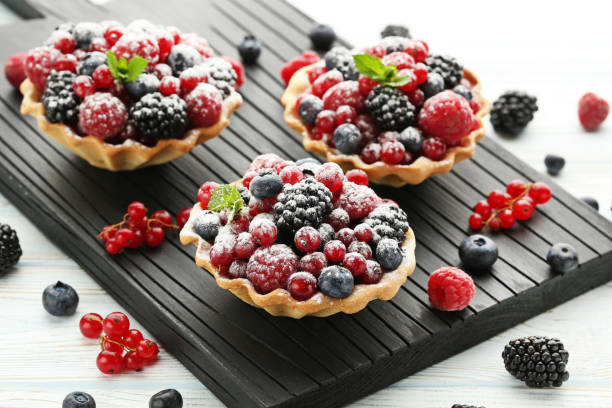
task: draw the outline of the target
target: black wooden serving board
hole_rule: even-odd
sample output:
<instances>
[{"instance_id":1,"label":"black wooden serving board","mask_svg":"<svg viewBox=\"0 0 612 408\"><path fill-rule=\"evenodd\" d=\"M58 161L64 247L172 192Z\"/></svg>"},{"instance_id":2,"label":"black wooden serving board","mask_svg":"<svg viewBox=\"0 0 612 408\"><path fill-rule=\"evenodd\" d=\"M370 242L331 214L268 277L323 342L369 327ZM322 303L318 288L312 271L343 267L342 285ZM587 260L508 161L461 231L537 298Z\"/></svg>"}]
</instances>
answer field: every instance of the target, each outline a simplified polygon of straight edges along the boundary
<instances>
[{"instance_id":1,"label":"black wooden serving board","mask_svg":"<svg viewBox=\"0 0 612 408\"><path fill-rule=\"evenodd\" d=\"M246 304L217 287L211 276L193 263L194 247L182 247L174 237L157 249L144 249L110 257L95 236L103 225L119 220L129 202L140 199L151 208L168 208L174 212L194 202L197 188L204 180L231 181L239 177L254 156L271 151L292 160L306 156L298 137L284 125L279 100L284 88L278 74L282 62L310 47L306 33L314 21L281 0L169 1L115 1L101 7L82 1L39 2L32 3L46 17L0 28L0 56L3 61L9 54L40 45L57 22L114 19L126 22L139 17L203 34L220 53L236 56L236 45L246 33L254 33L265 45L257 67L247 68L248 79L241 91L246 103L231 117L231 125L221 135L170 164L144 170L117 174L93 168L41 133L32 119L19 115L20 96L3 80L0 84L0 190L48 236L87 271L172 353L227 405L233 407L331 407L348 403L484 340L501 331L612 279L612 224L495 143L485 138L473 159L459 164L450 174L438 176L416 187L376 189L380 195L396 200L406 210L417 237L417 268L395 298L387 302L375 301L359 314L297 320L273 317ZM457 245L466 234L470 207L488 192L516 178L547 181L553 187L554 199L540 208L529 222L494 236L501 254L491 273L473 277L478 289L470 307L459 313L443 313L430 308L425 289L429 273L444 264L458 265ZM580 252L581 268L563 276L552 274L544 259L551 243L568 242Z\"/></svg>"}]
</instances>

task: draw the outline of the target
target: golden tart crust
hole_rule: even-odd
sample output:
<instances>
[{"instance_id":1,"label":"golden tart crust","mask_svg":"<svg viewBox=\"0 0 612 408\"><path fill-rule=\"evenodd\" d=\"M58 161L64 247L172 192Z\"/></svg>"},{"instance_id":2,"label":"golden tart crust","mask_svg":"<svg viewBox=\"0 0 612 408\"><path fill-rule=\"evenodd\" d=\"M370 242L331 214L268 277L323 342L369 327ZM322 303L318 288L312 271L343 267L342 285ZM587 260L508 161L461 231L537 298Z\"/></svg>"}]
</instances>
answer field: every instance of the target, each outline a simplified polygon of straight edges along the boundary
<instances>
[{"instance_id":1,"label":"golden tart crust","mask_svg":"<svg viewBox=\"0 0 612 408\"><path fill-rule=\"evenodd\" d=\"M256 291L252 283L247 278L230 279L222 276L218 268L210 263L209 252L211 244L198 236L193 230L193 221L203 210L198 202L191 210L190 218L179 234L182 245L192 244L196 246L195 260L196 264L211 273L220 287L229 290L240 299L251 305L265 310L272 315L289 317L299 319L305 316L326 317L341 312L349 314L356 313L365 308L369 302L375 299L388 300L394 296L412 273L416 266L415 251L416 240L412 229L408 230L404 241L401 245L404 253L404 259L397 269L384 273L380 282L376 284L356 284L353 293L345 299L338 299L329 297L319 292L309 299L304 301L297 301L284 289L278 289L266 294L261 294ZM240 186L239 182L233 184Z\"/></svg>"},{"instance_id":2,"label":"golden tart crust","mask_svg":"<svg viewBox=\"0 0 612 408\"><path fill-rule=\"evenodd\" d=\"M480 109L476 114L479 123L479 127L464 137L459 145L448 149L445 157L438 162L422 156L410 165L390 165L383 162L368 164L361 160L360 156L356 154L349 155L343 154L334 148L329 147L324 141L311 139L309 130L302 122L297 112L297 99L305 91L311 87L308 77L308 71L318 64L324 64L320 61L315 64L302 68L295 73L283 95L281 101L285 109L284 118L287 124L302 136L303 145L306 150L325 157L328 161L337 163L346 171L356 168L366 172L371 182L396 187L400 187L407 184L417 185L433 175L441 173L448 173L456 163L472 157L475 151L476 143L485 137L485 131L482 119L490 111L491 103L481 95L481 85L478 79L471 71L464 69L464 76L473 86L472 91L473 97L480 104Z\"/></svg>"},{"instance_id":3,"label":"golden tart crust","mask_svg":"<svg viewBox=\"0 0 612 408\"><path fill-rule=\"evenodd\" d=\"M185 138L160 140L154 147L148 147L135 141L129 140L119 145L108 144L93 135L81 136L75 133L70 126L60 123L50 123L45 115L45 109L41 102L41 94L28 78L20 86L20 90L23 95L23 100L21 106L21 113L30 115L36 118L39 128L46 134L54 140L95 167L115 171L132 170L165 163L175 159L191 151L195 146L215 137L229 124L229 116L243 103L240 93L234 92L223 101L222 113L220 119L212 126L187 130Z\"/></svg>"}]
</instances>

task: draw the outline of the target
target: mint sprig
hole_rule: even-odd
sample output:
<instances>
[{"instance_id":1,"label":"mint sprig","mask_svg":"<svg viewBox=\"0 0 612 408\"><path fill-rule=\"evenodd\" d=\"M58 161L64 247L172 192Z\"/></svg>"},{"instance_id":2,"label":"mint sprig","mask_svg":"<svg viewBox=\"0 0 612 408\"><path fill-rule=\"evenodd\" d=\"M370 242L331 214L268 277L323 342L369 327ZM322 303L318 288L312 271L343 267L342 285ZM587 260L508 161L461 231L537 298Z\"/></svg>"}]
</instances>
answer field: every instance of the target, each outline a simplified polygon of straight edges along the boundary
<instances>
[{"instance_id":1,"label":"mint sprig","mask_svg":"<svg viewBox=\"0 0 612 408\"><path fill-rule=\"evenodd\" d=\"M375 56L367 54L352 55L353 57L356 69L363 75L380 84L386 86L395 87L399 87L410 83L414 78L410 75L398 75L398 71L395 65L384 65L381 60Z\"/></svg>"},{"instance_id":2,"label":"mint sprig","mask_svg":"<svg viewBox=\"0 0 612 408\"><path fill-rule=\"evenodd\" d=\"M149 62L145 59L139 56L132 57L128 62L125 57L120 57L119 61L111 50L106 52L107 62L111 75L116 79L122 82L128 82L136 80L143 71Z\"/></svg>"},{"instance_id":3,"label":"mint sprig","mask_svg":"<svg viewBox=\"0 0 612 408\"><path fill-rule=\"evenodd\" d=\"M213 191L207 209L218 212L224 209L230 209L231 211L228 217L228 220L233 220L236 214L242 209L244 202L237 188L230 185L220 185Z\"/></svg>"}]
</instances>

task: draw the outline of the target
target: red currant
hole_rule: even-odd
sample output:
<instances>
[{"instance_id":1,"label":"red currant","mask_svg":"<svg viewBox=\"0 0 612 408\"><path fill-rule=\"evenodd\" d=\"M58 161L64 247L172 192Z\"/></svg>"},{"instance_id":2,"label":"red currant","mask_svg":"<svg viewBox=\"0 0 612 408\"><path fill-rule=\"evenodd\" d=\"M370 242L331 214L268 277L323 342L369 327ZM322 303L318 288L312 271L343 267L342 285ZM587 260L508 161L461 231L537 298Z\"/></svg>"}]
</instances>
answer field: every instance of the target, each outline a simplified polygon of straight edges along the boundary
<instances>
[{"instance_id":1,"label":"red currant","mask_svg":"<svg viewBox=\"0 0 612 408\"><path fill-rule=\"evenodd\" d=\"M358 276L362 274L366 271L366 258L362 255L355 252L351 252L346 255L342 263L343 266L350 270L353 276Z\"/></svg>"},{"instance_id":2,"label":"red currant","mask_svg":"<svg viewBox=\"0 0 612 408\"><path fill-rule=\"evenodd\" d=\"M405 153L405 149L404 145L400 142L396 140L388 140L381 144L382 146L380 154L382 161L388 164L399 164L404 158Z\"/></svg>"},{"instance_id":3,"label":"red currant","mask_svg":"<svg viewBox=\"0 0 612 408\"><path fill-rule=\"evenodd\" d=\"M106 241L105 248L108 253L112 255L116 255L117 254L121 251L122 247L123 246L119 244L116 239L112 238Z\"/></svg>"},{"instance_id":4,"label":"red currant","mask_svg":"<svg viewBox=\"0 0 612 408\"><path fill-rule=\"evenodd\" d=\"M296 184L304 179L304 175L302 171L297 166L292 164L285 167L281 170L279 174L284 184Z\"/></svg>"},{"instance_id":5,"label":"red currant","mask_svg":"<svg viewBox=\"0 0 612 408\"><path fill-rule=\"evenodd\" d=\"M506 204L507 200L507 196L503 191L496 189L489 193L488 198L487 196L487 201L492 208L495 209L499 209L503 208Z\"/></svg>"},{"instance_id":6,"label":"red currant","mask_svg":"<svg viewBox=\"0 0 612 408\"><path fill-rule=\"evenodd\" d=\"M416 81L419 85L425 82L426 82L428 75L428 69L426 65L420 62L415 64L413 71L416 76Z\"/></svg>"},{"instance_id":7,"label":"red currant","mask_svg":"<svg viewBox=\"0 0 612 408\"><path fill-rule=\"evenodd\" d=\"M99 338L102 332L103 328L102 324L103 320L99 314L95 313L87 313L80 318L79 327L81 332L85 337L95 339Z\"/></svg>"},{"instance_id":8,"label":"red currant","mask_svg":"<svg viewBox=\"0 0 612 408\"><path fill-rule=\"evenodd\" d=\"M341 228L341 229L337 231L335 235L335 239L341 241L347 248L354 240L355 242L355 234L353 230L349 228Z\"/></svg>"},{"instance_id":9,"label":"red currant","mask_svg":"<svg viewBox=\"0 0 612 408\"><path fill-rule=\"evenodd\" d=\"M501 221L498 219L500 218L492 218L488 225L491 230L494 231L499 231L499 230L501 227Z\"/></svg>"},{"instance_id":10,"label":"red currant","mask_svg":"<svg viewBox=\"0 0 612 408\"><path fill-rule=\"evenodd\" d=\"M125 365L126 370L132 370L139 371L143 369L145 362L143 358L139 356L137 352L133 351L129 351L124 357Z\"/></svg>"},{"instance_id":11,"label":"red currant","mask_svg":"<svg viewBox=\"0 0 612 408\"><path fill-rule=\"evenodd\" d=\"M246 232L243 232L237 235L234 251L236 257L242 259L249 259L254 252L257 248L257 244L250 233Z\"/></svg>"},{"instance_id":12,"label":"red currant","mask_svg":"<svg viewBox=\"0 0 612 408\"><path fill-rule=\"evenodd\" d=\"M198 190L197 197L202 209L208 209L208 204L212 195L214 191L219 185L218 183L212 181L208 181L203 184Z\"/></svg>"},{"instance_id":13,"label":"red currant","mask_svg":"<svg viewBox=\"0 0 612 408\"><path fill-rule=\"evenodd\" d=\"M483 219L481 215L479 214L473 213L469 218L469 222L470 228L474 229L472 230L477 230L481 228L483 224Z\"/></svg>"},{"instance_id":14,"label":"red currant","mask_svg":"<svg viewBox=\"0 0 612 408\"><path fill-rule=\"evenodd\" d=\"M370 247L366 242L358 241L353 241L349 246L347 249L348 254L353 252L361 254L364 258L369 259L372 257L372 251Z\"/></svg>"},{"instance_id":15,"label":"red currant","mask_svg":"<svg viewBox=\"0 0 612 408\"><path fill-rule=\"evenodd\" d=\"M367 164L371 164L376 162L380 160L381 145L377 143L368 143L363 149L360 156L363 161Z\"/></svg>"},{"instance_id":16,"label":"red currant","mask_svg":"<svg viewBox=\"0 0 612 408\"><path fill-rule=\"evenodd\" d=\"M72 54L64 54L57 60L54 67L57 71L61 71L66 70L75 73L77 65L77 58Z\"/></svg>"},{"instance_id":17,"label":"red currant","mask_svg":"<svg viewBox=\"0 0 612 408\"><path fill-rule=\"evenodd\" d=\"M369 185L369 181L367 173L365 171L358 169L353 169L346 172L345 176L347 180L356 184L368 186Z\"/></svg>"},{"instance_id":18,"label":"red currant","mask_svg":"<svg viewBox=\"0 0 612 408\"><path fill-rule=\"evenodd\" d=\"M337 240L331 240L325 244L324 249L324 253L327 259L332 262L339 262L343 260L345 256L346 252L346 247L341 241Z\"/></svg>"},{"instance_id":19,"label":"red currant","mask_svg":"<svg viewBox=\"0 0 612 408\"><path fill-rule=\"evenodd\" d=\"M108 351L120 354L122 354L124 350L123 346L122 346L116 342L106 339L108 338L103 338L101 346L102 346L102 350Z\"/></svg>"},{"instance_id":20,"label":"red currant","mask_svg":"<svg viewBox=\"0 0 612 408\"><path fill-rule=\"evenodd\" d=\"M104 37L107 42L110 46L114 45L123 35L124 31L123 27L116 25L112 25L108 27L107 28L104 34Z\"/></svg>"},{"instance_id":21,"label":"red currant","mask_svg":"<svg viewBox=\"0 0 612 408\"><path fill-rule=\"evenodd\" d=\"M106 65L99 65L94 71L92 75L93 80L95 85L97 89L104 89L110 87L113 83L114 79L111 74L109 67Z\"/></svg>"},{"instance_id":22,"label":"red currant","mask_svg":"<svg viewBox=\"0 0 612 408\"><path fill-rule=\"evenodd\" d=\"M132 348L136 348L140 342L143 338L142 334L139 330L135 329L130 329L124 337L124 344L128 347Z\"/></svg>"},{"instance_id":23,"label":"red currant","mask_svg":"<svg viewBox=\"0 0 612 408\"><path fill-rule=\"evenodd\" d=\"M171 215L168 211L164 210L157 210L150 217L151 221L149 225L152 227L161 227L164 231L171 227L173 220Z\"/></svg>"},{"instance_id":24,"label":"red currant","mask_svg":"<svg viewBox=\"0 0 612 408\"><path fill-rule=\"evenodd\" d=\"M296 272L291 275L288 279L287 284L287 289L293 298L299 301L303 301L308 299L314 295L316 291L317 284L317 280L314 275L307 272Z\"/></svg>"},{"instance_id":25,"label":"red currant","mask_svg":"<svg viewBox=\"0 0 612 408\"><path fill-rule=\"evenodd\" d=\"M336 113L336 123L338 126L345 123L352 123L356 120L357 112L354 107L347 105L342 105L337 108Z\"/></svg>"},{"instance_id":26,"label":"red currant","mask_svg":"<svg viewBox=\"0 0 612 408\"><path fill-rule=\"evenodd\" d=\"M127 247L131 249L135 249L141 247L144 241L144 233L139 229L135 230L133 230L134 236L131 242Z\"/></svg>"},{"instance_id":27,"label":"red currant","mask_svg":"<svg viewBox=\"0 0 612 408\"><path fill-rule=\"evenodd\" d=\"M110 48L107 42L104 38L93 38L91 42L90 49L90 51L96 51L104 53Z\"/></svg>"},{"instance_id":28,"label":"red currant","mask_svg":"<svg viewBox=\"0 0 612 408\"><path fill-rule=\"evenodd\" d=\"M363 224L358 224L354 229L354 234L356 239L363 242L368 242L372 240L373 236L373 231L369 224L361 223Z\"/></svg>"},{"instance_id":29,"label":"red currant","mask_svg":"<svg viewBox=\"0 0 612 408\"><path fill-rule=\"evenodd\" d=\"M180 88L180 81L178 78L171 76L166 76L161 79L160 86L160 92L165 95L170 95L178 93Z\"/></svg>"},{"instance_id":30,"label":"red currant","mask_svg":"<svg viewBox=\"0 0 612 408\"><path fill-rule=\"evenodd\" d=\"M515 198L524 193L526 189L526 187L525 183L521 180L512 180L506 187L506 192L513 198Z\"/></svg>"},{"instance_id":31,"label":"red currant","mask_svg":"<svg viewBox=\"0 0 612 408\"><path fill-rule=\"evenodd\" d=\"M177 215L176 218L177 225L181 228L186 224L190 216L191 211L191 207L186 207L182 209L181 209Z\"/></svg>"},{"instance_id":32,"label":"red currant","mask_svg":"<svg viewBox=\"0 0 612 408\"><path fill-rule=\"evenodd\" d=\"M153 227L146 231L144 235L144 242L150 247L156 247L162 244L165 238L165 234L164 230L160 227Z\"/></svg>"},{"instance_id":33,"label":"red currant","mask_svg":"<svg viewBox=\"0 0 612 408\"><path fill-rule=\"evenodd\" d=\"M129 329L130 323L128 317L124 313L118 312L113 312L106 316L103 322L104 331L107 336L112 339L120 339L127 334Z\"/></svg>"},{"instance_id":34,"label":"red currant","mask_svg":"<svg viewBox=\"0 0 612 408\"><path fill-rule=\"evenodd\" d=\"M498 215L500 222L501 227L505 229L509 229L510 228L514 225L516 221L516 217L513 215L513 211L510 209L505 209Z\"/></svg>"},{"instance_id":35,"label":"red currant","mask_svg":"<svg viewBox=\"0 0 612 408\"><path fill-rule=\"evenodd\" d=\"M134 233L131 229L127 228L122 228L117 231L117 233L115 239L120 246L125 247L129 247L132 243L134 239Z\"/></svg>"},{"instance_id":36,"label":"red currant","mask_svg":"<svg viewBox=\"0 0 612 408\"><path fill-rule=\"evenodd\" d=\"M439 138L435 137L431 137L424 140L422 146L422 152L424 156L432 160L437 161L442 160L446 153L447 147L443 140Z\"/></svg>"},{"instance_id":37,"label":"red currant","mask_svg":"<svg viewBox=\"0 0 612 408\"><path fill-rule=\"evenodd\" d=\"M203 82L206 77L202 72L195 68L187 68L179 75L180 87L181 91L186 94L190 92L201 82Z\"/></svg>"},{"instance_id":38,"label":"red currant","mask_svg":"<svg viewBox=\"0 0 612 408\"><path fill-rule=\"evenodd\" d=\"M113 225L106 225L102 230L99 236L101 238L105 241L107 241L115 237L117 231L117 227Z\"/></svg>"},{"instance_id":39,"label":"red currant","mask_svg":"<svg viewBox=\"0 0 612 408\"><path fill-rule=\"evenodd\" d=\"M321 75L328 71L324 65L316 65L318 66L311 67L308 73L309 82L312 84L320 75Z\"/></svg>"},{"instance_id":40,"label":"red currant","mask_svg":"<svg viewBox=\"0 0 612 408\"><path fill-rule=\"evenodd\" d=\"M268 246L273 244L276 240L278 231L276 225L272 221L268 220L263 220L256 223L252 223L250 230L252 236L256 243L262 246Z\"/></svg>"},{"instance_id":41,"label":"red currant","mask_svg":"<svg viewBox=\"0 0 612 408\"><path fill-rule=\"evenodd\" d=\"M298 250L304 253L310 253L316 251L319 247L321 243L321 238L320 234L318 230L310 226L306 226L299 229L295 234L294 239L294 243Z\"/></svg>"},{"instance_id":42,"label":"red currant","mask_svg":"<svg viewBox=\"0 0 612 408\"><path fill-rule=\"evenodd\" d=\"M122 372L125 368L125 362L121 354L116 352L106 351L101 351L98 355L96 361L97 366L100 371L105 374L117 374Z\"/></svg>"},{"instance_id":43,"label":"red currant","mask_svg":"<svg viewBox=\"0 0 612 408\"><path fill-rule=\"evenodd\" d=\"M145 205L141 202L137 201L134 201L128 205L127 211L130 218L130 219L134 219L141 220L145 218L147 213L147 209Z\"/></svg>"},{"instance_id":44,"label":"red currant","mask_svg":"<svg viewBox=\"0 0 612 408\"><path fill-rule=\"evenodd\" d=\"M76 43L75 38L71 35L63 35L65 36L60 36L54 41L53 46L60 51L65 54L69 54L74 50Z\"/></svg>"},{"instance_id":45,"label":"red currant","mask_svg":"<svg viewBox=\"0 0 612 408\"><path fill-rule=\"evenodd\" d=\"M157 345L152 341L147 339L143 339L137 344L136 350L139 356L145 360L149 360L155 356L156 352Z\"/></svg>"},{"instance_id":46,"label":"red currant","mask_svg":"<svg viewBox=\"0 0 612 408\"><path fill-rule=\"evenodd\" d=\"M529 201L524 198L522 198L515 203L513 207L513 215L518 219L524 221L530 219L534 211L534 205Z\"/></svg>"},{"instance_id":47,"label":"red currant","mask_svg":"<svg viewBox=\"0 0 612 408\"><path fill-rule=\"evenodd\" d=\"M336 113L331 110L323 110L317 115L315 123L316 128L320 129L324 133L332 133L336 126Z\"/></svg>"},{"instance_id":48,"label":"red currant","mask_svg":"<svg viewBox=\"0 0 612 408\"><path fill-rule=\"evenodd\" d=\"M96 89L94 81L91 77L84 75L79 75L74 79L73 84L73 88L74 92L79 98L84 99L85 97L94 93Z\"/></svg>"},{"instance_id":49,"label":"red currant","mask_svg":"<svg viewBox=\"0 0 612 408\"><path fill-rule=\"evenodd\" d=\"M531 187L528 194L535 202L537 204L543 204L549 201L552 197L552 193L548 185L542 182L535 182Z\"/></svg>"},{"instance_id":50,"label":"red currant","mask_svg":"<svg viewBox=\"0 0 612 408\"><path fill-rule=\"evenodd\" d=\"M416 107L420 107L423 105L425 98L423 91L421 89L417 88L411 92L407 95L412 105Z\"/></svg>"},{"instance_id":51,"label":"red currant","mask_svg":"<svg viewBox=\"0 0 612 408\"><path fill-rule=\"evenodd\" d=\"M472 111L475 115L480 109L480 104L474 99L473 99L469 101L469 105L472 110Z\"/></svg>"},{"instance_id":52,"label":"red currant","mask_svg":"<svg viewBox=\"0 0 612 408\"><path fill-rule=\"evenodd\" d=\"M315 173L315 179L327 187L331 192L333 194L340 190L342 188L344 179L344 174L341 167L337 164L332 162L328 162L318 167Z\"/></svg>"},{"instance_id":53,"label":"red currant","mask_svg":"<svg viewBox=\"0 0 612 408\"><path fill-rule=\"evenodd\" d=\"M480 215L483 219L487 219L491 216L492 212L491 206L489 204L487 200L481 200L476 204L474 208L474 212Z\"/></svg>"},{"instance_id":54,"label":"red currant","mask_svg":"<svg viewBox=\"0 0 612 408\"><path fill-rule=\"evenodd\" d=\"M147 229L148 219L149 218L145 217L140 219L136 218L128 217L127 222L127 226L134 231L141 230Z\"/></svg>"}]
</instances>

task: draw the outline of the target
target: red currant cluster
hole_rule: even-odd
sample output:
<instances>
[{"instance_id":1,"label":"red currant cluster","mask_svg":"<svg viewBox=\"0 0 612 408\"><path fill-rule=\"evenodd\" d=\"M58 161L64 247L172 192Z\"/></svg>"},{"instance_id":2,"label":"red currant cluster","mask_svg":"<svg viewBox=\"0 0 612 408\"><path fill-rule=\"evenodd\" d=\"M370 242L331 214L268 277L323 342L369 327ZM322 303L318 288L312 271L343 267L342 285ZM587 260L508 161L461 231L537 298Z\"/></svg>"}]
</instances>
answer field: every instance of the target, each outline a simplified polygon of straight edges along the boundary
<instances>
[{"instance_id":1,"label":"red currant cluster","mask_svg":"<svg viewBox=\"0 0 612 408\"><path fill-rule=\"evenodd\" d=\"M180 210L176 217L176 224L173 224L173 219L171 214L165 210L159 210L152 213L150 217L147 217L147 208L142 202L134 201L128 207L122 221L116 224L105 226L97 237L104 240L106 250L109 254L114 255L118 253L124 248L129 248L133 249L141 247L143 243L150 247L156 247L162 244L165 238L165 232L169 229L178 229L182 228L189 218L191 208L187 207Z\"/></svg>"},{"instance_id":2,"label":"red currant cluster","mask_svg":"<svg viewBox=\"0 0 612 408\"><path fill-rule=\"evenodd\" d=\"M141 371L146 364L150 364L157 360L159 349L157 344L151 340L145 339L139 330L131 329L128 317L120 312L112 312L103 319L99 314L93 313L85 314L81 319L79 325L81 332L86 338L99 339L101 350L96 359L98 369L105 374L117 374L126 370L132 370Z\"/></svg>"},{"instance_id":3,"label":"red currant cluster","mask_svg":"<svg viewBox=\"0 0 612 408\"><path fill-rule=\"evenodd\" d=\"M496 189L490 192L486 200L482 200L475 205L474 212L469 219L469 224L472 229L476 230L482 228L483 232L488 226L492 231L497 231L501 228L506 229L513 227L517 220L526 221L531 217L537 205L546 203L551 199L552 195L551 191L548 185L542 182L526 183L520 180L513 180L506 187L506 192Z\"/></svg>"}]
</instances>

